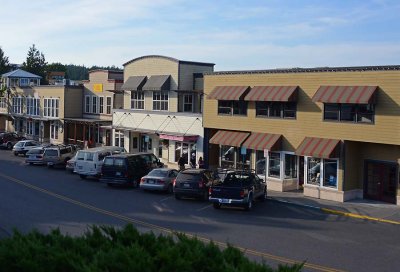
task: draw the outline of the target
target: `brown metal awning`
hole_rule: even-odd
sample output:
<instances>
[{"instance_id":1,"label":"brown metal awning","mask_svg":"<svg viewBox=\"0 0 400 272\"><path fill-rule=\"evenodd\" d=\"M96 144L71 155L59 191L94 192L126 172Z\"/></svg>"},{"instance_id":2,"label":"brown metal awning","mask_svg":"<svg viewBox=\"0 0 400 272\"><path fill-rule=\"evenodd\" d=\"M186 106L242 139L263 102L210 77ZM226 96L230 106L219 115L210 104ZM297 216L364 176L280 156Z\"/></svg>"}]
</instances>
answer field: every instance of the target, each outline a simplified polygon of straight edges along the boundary
<instances>
[{"instance_id":1,"label":"brown metal awning","mask_svg":"<svg viewBox=\"0 0 400 272\"><path fill-rule=\"evenodd\" d=\"M334 103L360 104L371 104L375 103L375 93L378 87L379 86L321 86L314 95L312 99L313 102Z\"/></svg>"},{"instance_id":2,"label":"brown metal awning","mask_svg":"<svg viewBox=\"0 0 400 272\"><path fill-rule=\"evenodd\" d=\"M335 157L339 157L338 154L340 152L335 152L337 147L341 141L336 139L329 139L309 137L306 137L302 142L295 152L296 155L305 156L310 156L320 158L326 158L326 159Z\"/></svg>"},{"instance_id":3,"label":"brown metal awning","mask_svg":"<svg viewBox=\"0 0 400 272\"><path fill-rule=\"evenodd\" d=\"M208 96L209 99L224 100L239 100L243 98L247 93L250 87L248 86L216 86L213 90Z\"/></svg>"},{"instance_id":4,"label":"brown metal awning","mask_svg":"<svg viewBox=\"0 0 400 272\"><path fill-rule=\"evenodd\" d=\"M144 85L142 89L145 90L154 91L169 90L170 88L170 75L153 75L155 76L150 76L150 77Z\"/></svg>"},{"instance_id":5,"label":"brown metal awning","mask_svg":"<svg viewBox=\"0 0 400 272\"><path fill-rule=\"evenodd\" d=\"M297 92L298 86L254 86L246 96L243 100L250 101L266 101L287 102L296 101L297 97Z\"/></svg>"},{"instance_id":6,"label":"brown metal awning","mask_svg":"<svg viewBox=\"0 0 400 272\"><path fill-rule=\"evenodd\" d=\"M122 86L121 88L122 90L131 91L141 90L146 81L147 76L130 76L127 80Z\"/></svg>"},{"instance_id":7,"label":"brown metal awning","mask_svg":"<svg viewBox=\"0 0 400 272\"><path fill-rule=\"evenodd\" d=\"M251 134L247 139L242 145L244 147L255 150L280 150L281 138L282 134L276 134L256 133L251 133Z\"/></svg>"},{"instance_id":8,"label":"brown metal awning","mask_svg":"<svg viewBox=\"0 0 400 272\"><path fill-rule=\"evenodd\" d=\"M213 144L217 144L230 146L234 146L239 147L243 142L249 135L251 133L243 132L229 131L223 130L219 130L209 141L209 143Z\"/></svg>"}]
</instances>

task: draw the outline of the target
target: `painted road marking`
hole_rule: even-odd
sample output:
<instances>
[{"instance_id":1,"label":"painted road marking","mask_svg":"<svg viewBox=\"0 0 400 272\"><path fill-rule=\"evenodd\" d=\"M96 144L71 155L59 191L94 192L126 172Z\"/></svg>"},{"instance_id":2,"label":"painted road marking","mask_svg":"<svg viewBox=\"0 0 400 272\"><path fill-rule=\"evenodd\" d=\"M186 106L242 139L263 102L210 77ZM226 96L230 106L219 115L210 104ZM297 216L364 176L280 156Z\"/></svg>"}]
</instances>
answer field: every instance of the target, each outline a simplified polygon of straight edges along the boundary
<instances>
[{"instance_id":1,"label":"painted road marking","mask_svg":"<svg viewBox=\"0 0 400 272\"><path fill-rule=\"evenodd\" d=\"M12 177L4 174L0 173L0 177L2 177L8 180L16 183L36 191L42 192L43 193L65 201L72 204L106 215L119 219L128 223L140 225L143 227L145 227L163 232L171 235L175 235L178 231L135 219L90 205L56 193L47 190ZM276 261L286 264L294 264L303 263L300 261L274 255L267 253L238 246L233 244L229 244L230 245L235 247L243 252L243 253ZM319 271L330 272L344 272L344 270L340 270L328 267L310 263L305 263L303 267ZM228 244L223 242L216 241L211 239L188 233L184 232L178 232L184 234L188 237L195 238L204 242L207 243L213 242L222 248L227 248Z\"/></svg>"}]
</instances>

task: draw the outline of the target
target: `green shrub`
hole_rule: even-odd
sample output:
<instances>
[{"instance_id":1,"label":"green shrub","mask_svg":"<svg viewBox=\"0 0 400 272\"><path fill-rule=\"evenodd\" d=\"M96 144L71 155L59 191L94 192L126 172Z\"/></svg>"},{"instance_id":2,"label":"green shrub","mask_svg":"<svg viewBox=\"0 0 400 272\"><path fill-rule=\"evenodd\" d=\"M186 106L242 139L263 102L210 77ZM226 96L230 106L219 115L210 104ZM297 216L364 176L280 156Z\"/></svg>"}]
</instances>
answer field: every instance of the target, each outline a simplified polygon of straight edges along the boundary
<instances>
[{"instance_id":1,"label":"green shrub","mask_svg":"<svg viewBox=\"0 0 400 272\"><path fill-rule=\"evenodd\" d=\"M282 265L275 270L262 263L253 262L246 258L241 251L231 246L223 250L213 243L204 243L194 238L189 238L181 233L173 236L156 235L152 233L140 234L131 224L121 229L103 226L101 227L93 226L82 237L73 237L61 234L59 230L54 230L49 234L42 234L36 231L24 235L16 230L11 238L0 240L0 271L55 271L59 272L68 271L158 271L162 272L179 271L213 272L218 271L244 271L248 272L269 271L301 271L302 264L290 266Z\"/></svg>"}]
</instances>

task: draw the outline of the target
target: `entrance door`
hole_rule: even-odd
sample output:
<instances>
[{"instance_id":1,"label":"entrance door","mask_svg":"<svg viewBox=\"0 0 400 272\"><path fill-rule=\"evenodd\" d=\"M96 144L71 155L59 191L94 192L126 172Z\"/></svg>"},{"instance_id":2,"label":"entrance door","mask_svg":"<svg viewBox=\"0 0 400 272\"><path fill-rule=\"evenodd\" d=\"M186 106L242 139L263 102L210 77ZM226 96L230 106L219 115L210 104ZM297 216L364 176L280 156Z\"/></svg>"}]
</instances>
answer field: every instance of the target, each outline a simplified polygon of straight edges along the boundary
<instances>
[{"instance_id":1,"label":"entrance door","mask_svg":"<svg viewBox=\"0 0 400 272\"><path fill-rule=\"evenodd\" d=\"M364 187L364 198L372 199L392 203L396 203L396 195L397 173L397 165L394 163L383 162L369 161L365 161L365 171L364 178L365 176Z\"/></svg>"}]
</instances>

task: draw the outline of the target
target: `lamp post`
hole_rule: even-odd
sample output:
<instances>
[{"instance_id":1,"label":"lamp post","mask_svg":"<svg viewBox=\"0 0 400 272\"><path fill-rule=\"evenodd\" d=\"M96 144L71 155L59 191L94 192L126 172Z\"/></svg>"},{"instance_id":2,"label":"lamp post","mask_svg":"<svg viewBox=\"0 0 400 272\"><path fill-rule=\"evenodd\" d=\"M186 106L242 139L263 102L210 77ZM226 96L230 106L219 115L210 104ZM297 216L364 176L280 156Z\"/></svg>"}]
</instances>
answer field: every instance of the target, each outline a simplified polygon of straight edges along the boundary
<instances>
[{"instance_id":1,"label":"lamp post","mask_svg":"<svg viewBox=\"0 0 400 272\"><path fill-rule=\"evenodd\" d=\"M9 114L10 114L10 103L9 98L10 100L10 95L11 91L9 87L8 86L6 91L7 93L7 117L5 127L6 132L8 132Z\"/></svg>"}]
</instances>

